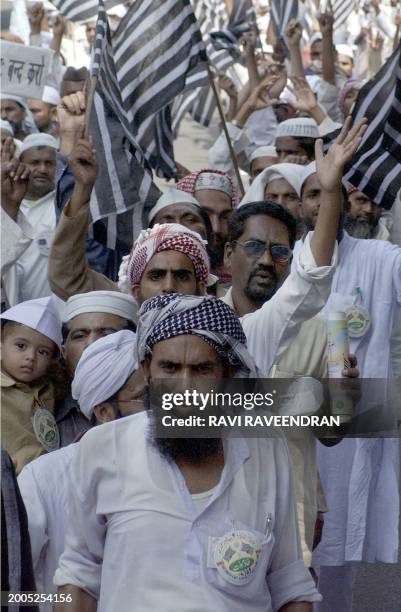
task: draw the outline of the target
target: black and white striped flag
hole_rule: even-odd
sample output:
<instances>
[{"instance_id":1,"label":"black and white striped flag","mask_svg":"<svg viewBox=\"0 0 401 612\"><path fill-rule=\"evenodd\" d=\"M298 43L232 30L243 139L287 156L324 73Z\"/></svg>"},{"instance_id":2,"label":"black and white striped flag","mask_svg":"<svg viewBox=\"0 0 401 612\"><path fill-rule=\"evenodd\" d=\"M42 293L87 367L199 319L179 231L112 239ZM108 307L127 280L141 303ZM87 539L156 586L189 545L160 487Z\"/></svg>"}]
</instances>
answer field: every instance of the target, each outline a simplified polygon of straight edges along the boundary
<instances>
[{"instance_id":1,"label":"black and white striped flag","mask_svg":"<svg viewBox=\"0 0 401 612\"><path fill-rule=\"evenodd\" d=\"M102 63L99 72L99 82L125 128L129 130L146 158L158 174L170 178L175 175L175 166L172 149L171 117L168 107L175 97L187 88L199 64L206 61L206 54L200 31L189 0L136 0L120 23L112 38L107 41ZM206 82L204 72L202 83Z\"/></svg>"},{"instance_id":2,"label":"black and white striped flag","mask_svg":"<svg viewBox=\"0 0 401 612\"><path fill-rule=\"evenodd\" d=\"M235 63L232 55L225 49L215 49L210 33L225 30L228 25L229 19L225 0L191 0L195 15L199 25L211 70L216 74L224 73ZM216 108L216 103L207 79L207 75L201 67L191 83L195 90L185 92L178 97L173 105L173 130L176 135L181 121L187 112L196 122L205 127L209 126Z\"/></svg>"},{"instance_id":3,"label":"black and white striped flag","mask_svg":"<svg viewBox=\"0 0 401 612\"><path fill-rule=\"evenodd\" d=\"M383 144L385 149L389 152L389 154L395 158L401 163L401 50L400 50L397 69L395 91L392 105L384 130Z\"/></svg>"},{"instance_id":4,"label":"black and white striped flag","mask_svg":"<svg viewBox=\"0 0 401 612\"><path fill-rule=\"evenodd\" d=\"M334 18L333 29L335 30L339 29L343 25L350 15L355 8L355 0L331 0L329 7L331 4L331 9L333 13Z\"/></svg>"},{"instance_id":5,"label":"black and white striped flag","mask_svg":"<svg viewBox=\"0 0 401 612\"><path fill-rule=\"evenodd\" d=\"M96 149L99 168L98 177L91 195L90 208L93 227L92 231L94 238L109 248L127 252L147 220L147 213L160 196L160 191L153 182L151 171L147 169L145 160L131 132L127 121L123 124L114 111L116 103L123 112L121 98L114 97L112 92L103 90L100 82L94 96L90 121L90 132ZM107 41L111 40L104 0L99 0L99 9L92 55L91 76L98 76ZM113 93L118 97L118 89Z\"/></svg>"},{"instance_id":6,"label":"black and white striped flag","mask_svg":"<svg viewBox=\"0 0 401 612\"><path fill-rule=\"evenodd\" d=\"M386 209L391 208L401 187L401 121L401 45L392 55L371 81L365 84L359 93L355 107L352 114L354 124L364 117L368 118L369 124L360 146L346 169L344 180L349 182L365 194L378 205Z\"/></svg>"},{"instance_id":7,"label":"black and white striped flag","mask_svg":"<svg viewBox=\"0 0 401 612\"><path fill-rule=\"evenodd\" d=\"M134 151L132 145L127 138L124 129L114 112L96 91L94 98L90 123L90 131L96 151L99 168L98 177L91 195L90 207L94 238L109 248L128 252L133 242L147 222L147 214L162 193L153 182L151 173L143 165L140 154Z\"/></svg>"},{"instance_id":8,"label":"black and white striped flag","mask_svg":"<svg viewBox=\"0 0 401 612\"><path fill-rule=\"evenodd\" d=\"M299 11L298 0L272 0L271 7L271 17L275 33L277 37L285 46L287 48L285 40L285 30L290 20L298 18Z\"/></svg>"},{"instance_id":9,"label":"black and white striped flag","mask_svg":"<svg viewBox=\"0 0 401 612\"><path fill-rule=\"evenodd\" d=\"M229 29L234 29L245 24L256 25L256 16L255 11L252 0L234 0L231 13L229 19Z\"/></svg>"},{"instance_id":10,"label":"black and white striped flag","mask_svg":"<svg viewBox=\"0 0 401 612\"><path fill-rule=\"evenodd\" d=\"M52 3L65 18L72 21L83 21L96 18L98 12L99 4L98 0L51 0ZM121 3L121 0L105 0L106 11Z\"/></svg>"}]
</instances>

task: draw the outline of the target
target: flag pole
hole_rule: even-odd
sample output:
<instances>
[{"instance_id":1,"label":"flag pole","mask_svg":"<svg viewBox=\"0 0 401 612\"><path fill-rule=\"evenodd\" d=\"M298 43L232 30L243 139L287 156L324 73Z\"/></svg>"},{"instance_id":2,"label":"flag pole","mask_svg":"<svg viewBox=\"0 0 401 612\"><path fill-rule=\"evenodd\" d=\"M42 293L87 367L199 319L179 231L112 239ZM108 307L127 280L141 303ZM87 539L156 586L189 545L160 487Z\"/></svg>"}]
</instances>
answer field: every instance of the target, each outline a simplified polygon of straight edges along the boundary
<instances>
[{"instance_id":1,"label":"flag pole","mask_svg":"<svg viewBox=\"0 0 401 612\"><path fill-rule=\"evenodd\" d=\"M84 139L88 141L90 129L90 121L93 104L95 92L97 84L97 76L92 76L87 82L87 92L86 101L85 118L85 122Z\"/></svg>"},{"instance_id":2,"label":"flag pole","mask_svg":"<svg viewBox=\"0 0 401 612\"><path fill-rule=\"evenodd\" d=\"M230 154L231 159L233 164L237 181L242 198L245 192L242 180L240 173L238 162L231 140L227 127L224 114L219 97L212 73L208 64L207 69L209 81L216 103L222 124Z\"/></svg>"}]
</instances>

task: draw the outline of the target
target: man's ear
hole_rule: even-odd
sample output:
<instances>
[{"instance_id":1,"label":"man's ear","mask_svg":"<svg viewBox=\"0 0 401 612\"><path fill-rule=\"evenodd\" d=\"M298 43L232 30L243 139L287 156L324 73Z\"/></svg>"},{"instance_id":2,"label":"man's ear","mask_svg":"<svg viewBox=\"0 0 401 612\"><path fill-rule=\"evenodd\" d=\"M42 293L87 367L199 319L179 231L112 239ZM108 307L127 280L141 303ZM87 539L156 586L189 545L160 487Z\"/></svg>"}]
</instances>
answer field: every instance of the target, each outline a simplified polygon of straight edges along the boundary
<instances>
[{"instance_id":1,"label":"man's ear","mask_svg":"<svg viewBox=\"0 0 401 612\"><path fill-rule=\"evenodd\" d=\"M66 349L65 348L65 344L62 344L60 348L60 356L65 360Z\"/></svg>"},{"instance_id":2,"label":"man's ear","mask_svg":"<svg viewBox=\"0 0 401 612\"><path fill-rule=\"evenodd\" d=\"M139 305L141 304L143 300L142 301L140 286L139 284L135 284L131 289L131 293L136 303Z\"/></svg>"},{"instance_id":3,"label":"man's ear","mask_svg":"<svg viewBox=\"0 0 401 612\"><path fill-rule=\"evenodd\" d=\"M108 422L114 421L116 419L115 412L112 405L106 402L100 404L94 408L94 413L96 417L97 422L101 424Z\"/></svg>"},{"instance_id":4,"label":"man's ear","mask_svg":"<svg viewBox=\"0 0 401 612\"><path fill-rule=\"evenodd\" d=\"M149 385L150 377L150 369L151 359L150 355L147 355L144 360L141 364L142 371L147 385Z\"/></svg>"},{"instance_id":5,"label":"man's ear","mask_svg":"<svg viewBox=\"0 0 401 612\"><path fill-rule=\"evenodd\" d=\"M231 271L231 260L232 254L234 249L233 248L232 243L227 242L225 245L224 258L224 267L229 271Z\"/></svg>"},{"instance_id":6,"label":"man's ear","mask_svg":"<svg viewBox=\"0 0 401 612\"><path fill-rule=\"evenodd\" d=\"M207 289L206 284L202 281L197 281L196 285L197 289L197 295L198 295L202 296L207 294Z\"/></svg>"}]
</instances>

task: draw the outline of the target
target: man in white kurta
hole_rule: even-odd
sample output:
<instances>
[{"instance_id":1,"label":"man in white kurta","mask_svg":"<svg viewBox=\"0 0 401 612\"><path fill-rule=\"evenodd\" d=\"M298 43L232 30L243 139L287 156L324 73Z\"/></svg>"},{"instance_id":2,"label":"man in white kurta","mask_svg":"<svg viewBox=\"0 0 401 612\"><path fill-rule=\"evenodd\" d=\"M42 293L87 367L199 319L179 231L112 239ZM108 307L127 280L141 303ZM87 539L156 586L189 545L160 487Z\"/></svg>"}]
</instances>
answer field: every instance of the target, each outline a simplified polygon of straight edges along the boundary
<instances>
[{"instance_id":1,"label":"man in white kurta","mask_svg":"<svg viewBox=\"0 0 401 612\"><path fill-rule=\"evenodd\" d=\"M348 562L359 561L396 563L398 558L399 498L399 441L395 439L380 439L358 438L344 440L333 448L319 447L318 462L329 510L326 514L322 540L314 554L315 565L328 566L327 573L335 566L341 566ZM383 379L391 378L390 340L394 324L401 305L401 248L385 241L356 239L343 232L338 249L338 264L333 279L331 294L325 307L321 313L323 317L333 311L345 311L353 305L363 308L369 313L370 325L359 338L350 337L350 351L357 356L361 377ZM305 220L313 226L313 219L320 204L319 185L312 163L305 171L302 190L302 205ZM337 586L332 596L337 597L343 588L331 578L331 582ZM350 601L343 603L343 610L349 610Z\"/></svg>"},{"instance_id":2,"label":"man in white kurta","mask_svg":"<svg viewBox=\"0 0 401 612\"><path fill-rule=\"evenodd\" d=\"M30 168L30 175L25 196L19 204L19 209L15 219L3 213L2 237L6 248L17 255L14 265L10 266L2 278L7 302L11 306L23 301L51 295L51 291L47 277L48 259L51 241L56 225L56 217L54 201L54 182L55 178L57 141L48 134L35 134L27 137L22 145L20 159Z\"/></svg>"},{"instance_id":3,"label":"man in white kurta","mask_svg":"<svg viewBox=\"0 0 401 612\"><path fill-rule=\"evenodd\" d=\"M97 612L161 610L179 612L215 612L272 611L281 609L311 611L311 603L320 599L302 559L298 536L290 461L283 437L246 440L238 438L219 441L219 450L197 455L195 461L187 453L168 454L152 435L147 411L87 432L71 465L71 480L75 493L71 498L70 523L66 536L66 545L55 576L55 583L64 587L59 593L74 592L72 605L58 606L57 610L78 610L85 595L88 609L93 609L97 600ZM147 300L142 306L137 332L137 355L149 380L157 378L158 367L174 359L174 367L163 371L178 377L189 371L206 373L217 381L223 376L256 376L255 365L245 346L245 337L238 319L231 309L216 298L168 294ZM183 449L201 441L169 440ZM197 474L195 485L190 473L193 468ZM220 467L210 477L212 465ZM175 350L177 338L183 350Z\"/></svg>"}]
</instances>

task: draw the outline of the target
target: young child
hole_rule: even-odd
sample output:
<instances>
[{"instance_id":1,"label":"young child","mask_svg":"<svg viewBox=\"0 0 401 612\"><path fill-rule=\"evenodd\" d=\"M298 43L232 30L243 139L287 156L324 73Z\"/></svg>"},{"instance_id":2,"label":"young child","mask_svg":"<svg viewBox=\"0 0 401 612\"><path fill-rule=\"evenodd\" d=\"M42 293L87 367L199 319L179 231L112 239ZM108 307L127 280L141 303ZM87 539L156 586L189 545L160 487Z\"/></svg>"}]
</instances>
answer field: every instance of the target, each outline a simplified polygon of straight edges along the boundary
<instances>
[{"instance_id":1,"label":"young child","mask_svg":"<svg viewBox=\"0 0 401 612\"><path fill-rule=\"evenodd\" d=\"M49 369L57 357L62 340L60 318L51 297L47 297L23 302L5 311L1 317L1 444L14 460L17 474L30 461L42 454L59 448L59 434L53 414L54 408L54 387L48 375Z\"/></svg>"}]
</instances>

